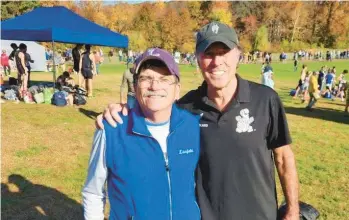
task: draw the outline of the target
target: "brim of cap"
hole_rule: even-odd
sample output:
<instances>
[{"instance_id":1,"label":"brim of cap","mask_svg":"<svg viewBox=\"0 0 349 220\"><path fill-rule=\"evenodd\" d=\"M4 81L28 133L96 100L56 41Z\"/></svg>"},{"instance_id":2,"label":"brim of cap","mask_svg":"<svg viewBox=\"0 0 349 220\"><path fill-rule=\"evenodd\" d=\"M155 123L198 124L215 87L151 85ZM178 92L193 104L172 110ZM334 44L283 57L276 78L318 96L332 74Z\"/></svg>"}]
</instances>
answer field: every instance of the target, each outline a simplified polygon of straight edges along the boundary
<instances>
[{"instance_id":1,"label":"brim of cap","mask_svg":"<svg viewBox=\"0 0 349 220\"><path fill-rule=\"evenodd\" d=\"M164 60L157 56L147 56L146 58L142 59L136 67L136 69L135 73L138 74L139 69L144 62L150 60L158 60L164 63L164 64L170 72L171 74L175 76L179 79L179 76L178 75L174 73L174 71L170 68L169 67Z\"/></svg>"},{"instance_id":2,"label":"brim of cap","mask_svg":"<svg viewBox=\"0 0 349 220\"><path fill-rule=\"evenodd\" d=\"M232 49L238 46L237 45L235 42L228 40L225 38L218 36L214 36L209 38L208 38L199 43L196 47L196 51L199 52L203 52L207 50L209 46L211 46L213 43L220 42L224 44L229 48Z\"/></svg>"}]
</instances>

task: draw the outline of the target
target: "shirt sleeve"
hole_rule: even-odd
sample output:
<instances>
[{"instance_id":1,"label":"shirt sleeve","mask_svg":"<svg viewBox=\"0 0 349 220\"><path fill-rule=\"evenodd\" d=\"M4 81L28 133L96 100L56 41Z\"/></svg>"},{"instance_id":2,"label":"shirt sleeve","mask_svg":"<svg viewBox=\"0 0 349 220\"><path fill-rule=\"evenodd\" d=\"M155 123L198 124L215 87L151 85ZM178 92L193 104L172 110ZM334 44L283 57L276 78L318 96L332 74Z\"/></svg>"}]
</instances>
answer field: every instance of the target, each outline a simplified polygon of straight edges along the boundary
<instances>
[{"instance_id":1,"label":"shirt sleeve","mask_svg":"<svg viewBox=\"0 0 349 220\"><path fill-rule=\"evenodd\" d=\"M267 136L268 149L272 149L280 147L291 144L292 142L291 137L289 131L285 110L279 97L276 93L272 98L270 102L270 116Z\"/></svg>"},{"instance_id":2,"label":"shirt sleeve","mask_svg":"<svg viewBox=\"0 0 349 220\"><path fill-rule=\"evenodd\" d=\"M92 149L90 157L89 164L87 179L83 188L82 194L83 198L84 216L85 220L104 220L104 209L106 198L105 188L107 176L107 172L105 156L106 142L105 131L101 129L95 132Z\"/></svg>"}]
</instances>

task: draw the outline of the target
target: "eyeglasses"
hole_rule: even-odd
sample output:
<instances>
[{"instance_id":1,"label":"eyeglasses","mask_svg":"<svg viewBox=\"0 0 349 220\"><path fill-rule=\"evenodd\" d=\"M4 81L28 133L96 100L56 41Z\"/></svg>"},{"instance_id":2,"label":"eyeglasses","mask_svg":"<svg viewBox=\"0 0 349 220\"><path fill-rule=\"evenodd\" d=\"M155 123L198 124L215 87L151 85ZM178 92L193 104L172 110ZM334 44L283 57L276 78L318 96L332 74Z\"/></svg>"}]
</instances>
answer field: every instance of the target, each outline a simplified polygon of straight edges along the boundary
<instances>
[{"instance_id":1,"label":"eyeglasses","mask_svg":"<svg viewBox=\"0 0 349 220\"><path fill-rule=\"evenodd\" d=\"M147 88L151 86L154 82L155 81L160 85L158 86L164 89L168 88L169 86L177 83L177 80L174 79L169 77L163 77L156 79L155 79L152 77L144 76L140 76L137 81L138 86L141 88Z\"/></svg>"}]
</instances>

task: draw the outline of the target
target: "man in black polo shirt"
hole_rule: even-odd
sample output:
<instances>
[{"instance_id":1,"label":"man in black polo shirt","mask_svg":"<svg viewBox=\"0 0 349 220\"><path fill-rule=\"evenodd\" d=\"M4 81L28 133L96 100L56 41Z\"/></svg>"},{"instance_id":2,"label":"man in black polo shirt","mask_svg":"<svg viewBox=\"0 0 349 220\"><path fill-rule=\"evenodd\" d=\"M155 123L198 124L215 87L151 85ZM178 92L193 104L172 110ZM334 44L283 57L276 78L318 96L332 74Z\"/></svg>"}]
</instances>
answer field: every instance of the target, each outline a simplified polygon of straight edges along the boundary
<instances>
[{"instance_id":1,"label":"man in black polo shirt","mask_svg":"<svg viewBox=\"0 0 349 220\"><path fill-rule=\"evenodd\" d=\"M178 101L179 106L190 111L201 115L201 153L197 175L197 194L203 220L237 220L241 219L252 220L268 220L277 219L277 207L276 188L274 174L274 163L277 169L287 204L287 211L283 219L299 219L298 192L298 180L293 152L290 147L291 140L286 119L285 112L280 99L275 91L265 86L242 79L236 72L240 54L239 43L235 31L226 25L216 22L212 22L201 29L197 34L196 51L199 66L205 81L198 89L191 91ZM110 123L115 125L115 121L122 122L116 112L122 110L125 114L125 108L121 105L112 105L104 111L104 116ZM102 116L97 116L100 124Z\"/></svg>"}]
</instances>

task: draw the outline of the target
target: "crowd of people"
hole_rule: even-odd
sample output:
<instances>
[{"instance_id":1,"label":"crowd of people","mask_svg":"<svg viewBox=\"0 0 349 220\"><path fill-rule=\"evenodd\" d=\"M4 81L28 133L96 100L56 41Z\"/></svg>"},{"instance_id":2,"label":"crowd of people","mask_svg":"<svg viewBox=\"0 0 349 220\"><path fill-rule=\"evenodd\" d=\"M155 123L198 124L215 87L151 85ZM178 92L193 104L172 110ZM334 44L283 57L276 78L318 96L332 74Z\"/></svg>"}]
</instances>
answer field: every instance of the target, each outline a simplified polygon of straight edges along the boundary
<instances>
[{"instance_id":1,"label":"crowd of people","mask_svg":"<svg viewBox=\"0 0 349 220\"><path fill-rule=\"evenodd\" d=\"M91 50L91 45L85 45L85 49L83 52L81 44L76 45L74 49L59 50L55 53L51 50L47 48L45 52L48 70L52 71L54 66L56 73L62 73L56 80L56 87L48 83L47 84L33 85L30 78L31 70L31 65L34 61L27 50L27 44L21 43L18 47L16 43L11 43L12 52L8 56L6 50L2 50L1 59L1 66L2 68L1 77L8 77L8 85L2 86L2 91L6 93L4 98L8 100L22 100L27 103L42 103L41 95L36 101L35 94L44 92L41 88L39 93L37 88L50 87L56 90L51 96L52 100L52 104L55 104L54 100L56 92L63 92L66 99L64 103L69 104L73 104L72 96L69 96L66 91L62 91L62 85L67 84L71 89L68 91L72 92L75 87L74 79L69 75L75 73L78 77L78 82L76 86L80 89L79 95L84 94L84 90L86 90L86 97L93 97L93 80L94 76L100 73L99 67L104 60L102 50L100 49ZM13 64L17 73L17 77L12 77L13 68L11 68L11 64ZM67 62L72 62L73 68L66 69Z\"/></svg>"},{"instance_id":2,"label":"crowd of people","mask_svg":"<svg viewBox=\"0 0 349 220\"><path fill-rule=\"evenodd\" d=\"M69 72L74 74L78 76L78 81L77 85L81 88L86 89L88 98L93 96L93 80L94 76L100 74L100 66L104 61L104 57L103 52L101 48L91 49L91 45L85 44L87 45L77 44L74 48L63 50L65 51L60 50L53 56L52 50L48 49L46 51L46 58L49 64L53 65L53 59L56 66L57 73L62 72L66 74L68 73L65 66L67 62L72 62L73 67ZM83 51L83 46L85 47Z\"/></svg>"},{"instance_id":3,"label":"crowd of people","mask_svg":"<svg viewBox=\"0 0 349 220\"><path fill-rule=\"evenodd\" d=\"M312 51L300 50L294 52L293 57L294 60L298 59L305 60L324 60L331 61L334 59L349 59L349 50L327 50L326 52L320 51Z\"/></svg>"},{"instance_id":4,"label":"crowd of people","mask_svg":"<svg viewBox=\"0 0 349 220\"><path fill-rule=\"evenodd\" d=\"M349 83L346 78L349 70L345 69L337 75L336 67L334 66L330 68L326 66L322 66L320 70L312 71L308 69L307 65L303 64L298 84L295 90L291 91L291 95L295 98L300 97L303 103L304 102L309 99L309 103L306 107L307 110L312 111L313 107L320 97L321 97L333 100L338 97L342 102L346 101L346 106L344 111L348 114L349 97Z\"/></svg>"},{"instance_id":5,"label":"crowd of people","mask_svg":"<svg viewBox=\"0 0 349 220\"><path fill-rule=\"evenodd\" d=\"M334 59L349 59L349 50L327 50L326 52L320 51L314 51L300 50L294 52L293 55L290 53L281 52L281 53L277 55L270 52L264 51L265 52L259 51L247 51L240 55L240 63L248 64L251 63L264 63L268 62L271 63L273 59L279 61L283 63L287 60L294 60L295 64L295 72L297 65L298 61L303 60L303 61L308 60L314 60L323 61L321 60L331 61Z\"/></svg>"},{"instance_id":6,"label":"crowd of people","mask_svg":"<svg viewBox=\"0 0 349 220\"><path fill-rule=\"evenodd\" d=\"M266 52L258 51L246 51L246 52L240 55L240 63L248 64L249 63L271 63L272 61L272 53L265 51Z\"/></svg>"},{"instance_id":7,"label":"crowd of people","mask_svg":"<svg viewBox=\"0 0 349 220\"><path fill-rule=\"evenodd\" d=\"M18 85L18 91L17 91L19 98L24 98L27 94L27 90L29 86L30 82L31 67L31 63L34 63L34 61L27 50L27 45L23 43L19 45L15 44L16 43L11 43L11 47L12 49L11 53L7 56L6 50L2 50L1 58L1 62L2 70L1 77L3 77L2 73L9 78L9 81L13 84ZM17 77L11 76L12 70L10 62L13 62L15 67L17 71Z\"/></svg>"},{"instance_id":8,"label":"crowd of people","mask_svg":"<svg viewBox=\"0 0 349 220\"><path fill-rule=\"evenodd\" d=\"M98 49L92 50L90 45L86 44L85 46L81 44L77 44L73 49L66 53L65 57L63 60L67 61L71 60L73 63L73 68L69 69L69 71L64 71L62 75L58 76L56 83L56 87L57 91L53 94L53 101L56 97L57 101L52 104L65 106L66 105L74 105L72 104L81 105L86 104L86 97L93 97L93 78L100 73L99 68L100 64L104 61L103 54L102 50ZM74 80L71 76L72 73L78 76L78 83L76 86ZM85 50L82 50L83 46Z\"/></svg>"}]
</instances>

